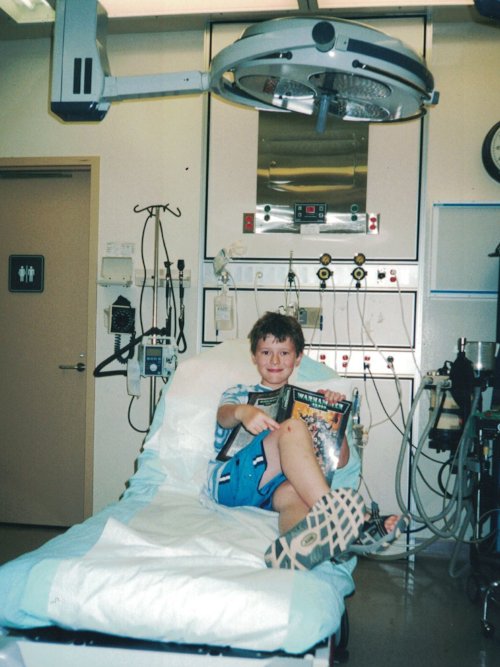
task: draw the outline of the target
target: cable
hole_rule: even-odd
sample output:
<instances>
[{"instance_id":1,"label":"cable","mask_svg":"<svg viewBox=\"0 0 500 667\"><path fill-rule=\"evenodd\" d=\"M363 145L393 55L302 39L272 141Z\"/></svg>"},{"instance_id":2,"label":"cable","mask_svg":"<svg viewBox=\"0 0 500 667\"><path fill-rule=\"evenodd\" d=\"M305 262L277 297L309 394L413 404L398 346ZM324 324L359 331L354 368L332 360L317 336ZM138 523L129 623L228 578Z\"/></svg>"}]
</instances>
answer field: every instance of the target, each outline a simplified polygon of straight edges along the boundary
<instances>
[{"instance_id":1,"label":"cable","mask_svg":"<svg viewBox=\"0 0 500 667\"><path fill-rule=\"evenodd\" d=\"M255 274L254 279L253 290L254 288L254 299L257 316L258 320L261 316L261 312L259 307L258 298L258 283L260 279L262 279L263 275L261 271L257 271Z\"/></svg>"},{"instance_id":2,"label":"cable","mask_svg":"<svg viewBox=\"0 0 500 667\"><path fill-rule=\"evenodd\" d=\"M366 333L369 340L373 347L380 355L386 364L388 365L389 363L387 358L376 343L371 335L365 322L364 311L365 306L366 308L366 289L365 294L363 311L361 311L359 304L359 294L360 290L356 290L356 303L360 317L361 321L362 329L361 335L363 335L363 331Z\"/></svg>"},{"instance_id":3,"label":"cable","mask_svg":"<svg viewBox=\"0 0 500 667\"><path fill-rule=\"evenodd\" d=\"M227 275L232 282L233 286L234 295L235 325L235 333L237 340L239 337L239 326L238 303L238 292L236 284L232 274L226 269Z\"/></svg>"},{"instance_id":4,"label":"cable","mask_svg":"<svg viewBox=\"0 0 500 667\"><path fill-rule=\"evenodd\" d=\"M143 333L138 337L134 336L130 342L115 352L96 366L93 373L94 377L127 376L127 370L103 371L106 366L122 357L126 353L132 350L146 337L152 335L166 336L166 330L152 327L147 331Z\"/></svg>"},{"instance_id":5,"label":"cable","mask_svg":"<svg viewBox=\"0 0 500 667\"><path fill-rule=\"evenodd\" d=\"M353 283L352 279L347 292L346 305L346 323L348 343L348 352L346 361L345 366L345 377L347 377L348 367L352 352L352 343L350 327L350 318L349 305L351 289ZM371 412L370 405L367 399L366 402L371 422ZM365 393L365 399L366 397L366 391Z\"/></svg>"},{"instance_id":6,"label":"cable","mask_svg":"<svg viewBox=\"0 0 500 667\"><path fill-rule=\"evenodd\" d=\"M319 294L319 305L318 312L316 318L314 322L312 334L308 346L308 350L311 354L314 341L314 339L317 331L320 330L320 338L318 344L317 352L316 356L317 356L316 360L318 360L319 351L321 347L322 341L322 333L321 320L323 309L323 289L320 289Z\"/></svg>"},{"instance_id":7,"label":"cable","mask_svg":"<svg viewBox=\"0 0 500 667\"><path fill-rule=\"evenodd\" d=\"M175 296L173 281L171 270L172 263L171 263L164 235L162 224L160 220L159 228L166 259L164 263L166 273L165 276L166 311L166 327L171 333L172 320L174 324L174 329L173 334L169 333L168 335L173 335L174 339L177 334L177 304ZM172 317L172 308L170 304L170 298L173 305L173 320Z\"/></svg>"},{"instance_id":8,"label":"cable","mask_svg":"<svg viewBox=\"0 0 500 667\"><path fill-rule=\"evenodd\" d=\"M398 392L398 402L392 413L389 413L383 402L382 397L377 386L375 379L369 367L366 368L366 369L371 380L381 407L385 414L387 418L376 423L371 425L371 429L381 425L387 422L391 423L402 436L404 432L394 421L393 418L396 413L400 410L401 406L401 396ZM404 417L403 419L403 428L404 426Z\"/></svg>"},{"instance_id":9,"label":"cable","mask_svg":"<svg viewBox=\"0 0 500 667\"><path fill-rule=\"evenodd\" d=\"M142 334L144 331L143 314L142 316L144 294L147 281L147 270L144 253L145 242L145 236L146 230L148 223L154 216L152 209L151 209L143 225L141 236L141 258L143 270L143 279L140 292L139 305L139 318L141 330Z\"/></svg>"},{"instance_id":10,"label":"cable","mask_svg":"<svg viewBox=\"0 0 500 667\"><path fill-rule=\"evenodd\" d=\"M184 353L187 349L187 342L184 334L185 316L184 293L184 278L183 273L185 264L183 259L179 259L177 263L179 278L179 317L178 321L179 325L179 334L176 341L179 353Z\"/></svg>"},{"instance_id":11,"label":"cable","mask_svg":"<svg viewBox=\"0 0 500 667\"><path fill-rule=\"evenodd\" d=\"M149 427L145 429L140 429L135 426L132 422L131 417L131 411L134 400L138 397L132 396L131 400L130 400L128 409L127 414L128 422L131 428L135 431L139 433L144 434L148 432L149 428Z\"/></svg>"},{"instance_id":12,"label":"cable","mask_svg":"<svg viewBox=\"0 0 500 667\"><path fill-rule=\"evenodd\" d=\"M338 341L336 325L336 291L334 279L334 275L333 270L330 277L331 278L332 288L332 297L333 301L332 308L332 329L333 335L334 357L334 363L333 365L336 371L337 369L337 341Z\"/></svg>"},{"instance_id":13,"label":"cable","mask_svg":"<svg viewBox=\"0 0 500 667\"><path fill-rule=\"evenodd\" d=\"M402 298L402 294L397 273L398 272L394 272L393 276L394 275L398 293L400 309L402 325L407 338L408 345L410 350L415 367L421 379L423 376L423 374L418 363L416 358L412 340L406 323L404 311L404 307Z\"/></svg>"},{"instance_id":14,"label":"cable","mask_svg":"<svg viewBox=\"0 0 500 667\"><path fill-rule=\"evenodd\" d=\"M284 288L285 314L289 315L293 314L297 318L300 310L300 282L292 266L293 253L291 250L289 261L289 269L285 279ZM289 296L294 289L296 299L295 307L289 300Z\"/></svg>"}]
</instances>

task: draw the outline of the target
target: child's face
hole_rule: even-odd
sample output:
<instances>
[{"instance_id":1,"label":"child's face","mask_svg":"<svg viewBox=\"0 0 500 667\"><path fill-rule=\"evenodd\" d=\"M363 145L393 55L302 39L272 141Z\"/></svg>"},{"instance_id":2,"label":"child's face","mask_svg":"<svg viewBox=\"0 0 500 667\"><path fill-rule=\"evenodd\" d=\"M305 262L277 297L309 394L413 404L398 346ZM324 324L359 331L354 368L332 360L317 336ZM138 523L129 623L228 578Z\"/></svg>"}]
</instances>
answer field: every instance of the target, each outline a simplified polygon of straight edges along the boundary
<instances>
[{"instance_id":1,"label":"child's face","mask_svg":"<svg viewBox=\"0 0 500 667\"><path fill-rule=\"evenodd\" d=\"M299 365L303 354L297 355L294 344L290 338L287 338L281 342L269 334L265 339L260 339L257 344L256 352L252 357L253 362L255 363L261 377L261 385L277 389L286 384L295 367Z\"/></svg>"}]
</instances>

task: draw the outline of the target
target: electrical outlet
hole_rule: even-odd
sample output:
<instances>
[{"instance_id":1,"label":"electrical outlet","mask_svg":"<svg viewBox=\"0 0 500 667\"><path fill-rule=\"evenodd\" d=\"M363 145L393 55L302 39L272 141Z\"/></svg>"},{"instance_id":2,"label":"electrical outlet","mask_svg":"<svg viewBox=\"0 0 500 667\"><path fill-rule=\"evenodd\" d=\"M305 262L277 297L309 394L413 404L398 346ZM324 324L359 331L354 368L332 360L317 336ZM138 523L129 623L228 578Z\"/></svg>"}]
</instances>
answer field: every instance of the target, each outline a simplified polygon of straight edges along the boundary
<instances>
[{"instance_id":1,"label":"electrical outlet","mask_svg":"<svg viewBox=\"0 0 500 667\"><path fill-rule=\"evenodd\" d=\"M300 307L298 313L298 320L302 327L303 328L315 328L322 329L322 315L320 307Z\"/></svg>"},{"instance_id":2,"label":"electrical outlet","mask_svg":"<svg viewBox=\"0 0 500 667\"><path fill-rule=\"evenodd\" d=\"M183 286L186 288L190 287L191 283L191 272L188 268L183 271ZM141 269L135 271L135 282L136 286L142 286L144 282L144 271ZM164 268L159 268L158 277L158 281L159 287L165 287L165 278L166 272ZM147 268L145 286L148 287L153 286L153 270ZM172 267L171 272L174 287L179 285L179 270Z\"/></svg>"}]
</instances>

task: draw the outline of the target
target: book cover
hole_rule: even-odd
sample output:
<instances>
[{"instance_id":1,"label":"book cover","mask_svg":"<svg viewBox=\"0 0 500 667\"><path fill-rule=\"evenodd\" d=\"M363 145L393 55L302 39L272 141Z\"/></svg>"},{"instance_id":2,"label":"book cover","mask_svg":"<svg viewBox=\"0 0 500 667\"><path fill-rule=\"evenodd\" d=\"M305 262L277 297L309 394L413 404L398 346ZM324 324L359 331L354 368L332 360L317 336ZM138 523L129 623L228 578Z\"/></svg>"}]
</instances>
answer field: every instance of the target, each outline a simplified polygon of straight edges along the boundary
<instances>
[{"instance_id":1,"label":"book cover","mask_svg":"<svg viewBox=\"0 0 500 667\"><path fill-rule=\"evenodd\" d=\"M277 421L280 408L280 401L283 392L283 388L271 391L253 392L249 393L247 404L254 405L262 410L267 414ZM233 429L224 446L217 455L217 460L227 461L231 458L253 440L255 436L245 429L242 423Z\"/></svg>"},{"instance_id":2,"label":"book cover","mask_svg":"<svg viewBox=\"0 0 500 667\"><path fill-rule=\"evenodd\" d=\"M285 385L283 391L282 406L277 421L281 422L288 418L302 419L307 425L312 437L315 453L328 483L330 485L339 460L341 447L343 441L352 404L350 401L345 400L330 404L322 393L309 391L292 385Z\"/></svg>"},{"instance_id":3,"label":"book cover","mask_svg":"<svg viewBox=\"0 0 500 667\"><path fill-rule=\"evenodd\" d=\"M278 390L266 392L256 392L250 393L248 403L255 405L263 410L279 423L288 418L302 419L307 425L312 437L315 452L329 485L337 467L341 448L351 408L351 402L346 400L337 402L333 404L327 401L322 393L306 390L293 385L286 385ZM252 440L254 436L240 424L233 430L224 446L218 454L217 459L225 461L232 457Z\"/></svg>"}]
</instances>

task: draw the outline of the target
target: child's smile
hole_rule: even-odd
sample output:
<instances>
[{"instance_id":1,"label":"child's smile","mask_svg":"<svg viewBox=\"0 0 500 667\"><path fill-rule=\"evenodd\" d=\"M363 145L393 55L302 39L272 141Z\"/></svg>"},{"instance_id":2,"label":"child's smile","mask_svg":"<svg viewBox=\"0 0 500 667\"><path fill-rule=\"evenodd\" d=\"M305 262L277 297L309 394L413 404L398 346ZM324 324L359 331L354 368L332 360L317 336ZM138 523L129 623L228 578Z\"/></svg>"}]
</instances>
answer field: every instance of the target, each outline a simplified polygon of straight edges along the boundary
<instances>
[{"instance_id":1,"label":"child's smile","mask_svg":"<svg viewBox=\"0 0 500 667\"><path fill-rule=\"evenodd\" d=\"M256 365L261 377L261 384L274 388L278 388L286 384L295 367L299 365L302 355L297 355L294 344L290 338L287 338L281 342L269 334L265 339L260 339L257 344L256 352L252 357L253 361Z\"/></svg>"}]
</instances>

